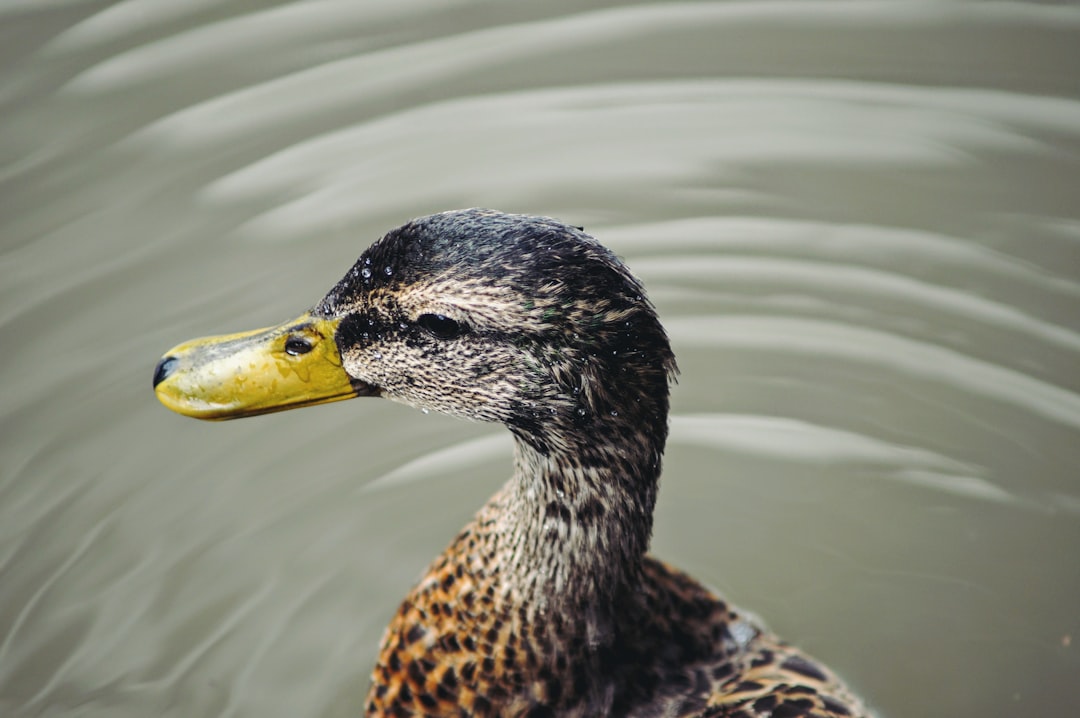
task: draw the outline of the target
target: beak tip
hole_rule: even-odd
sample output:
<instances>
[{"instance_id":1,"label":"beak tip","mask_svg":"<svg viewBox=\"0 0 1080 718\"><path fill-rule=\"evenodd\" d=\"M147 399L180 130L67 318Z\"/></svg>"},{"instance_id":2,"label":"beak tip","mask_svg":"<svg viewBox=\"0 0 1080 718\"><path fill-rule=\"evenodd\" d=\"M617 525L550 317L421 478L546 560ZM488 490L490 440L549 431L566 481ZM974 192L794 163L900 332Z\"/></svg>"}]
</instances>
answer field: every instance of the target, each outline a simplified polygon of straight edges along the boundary
<instances>
[{"instance_id":1,"label":"beak tip","mask_svg":"<svg viewBox=\"0 0 1080 718\"><path fill-rule=\"evenodd\" d=\"M159 384L170 376L177 368L179 361L176 357L170 356L165 356L159 361L155 367L153 378L153 387L156 388Z\"/></svg>"}]
</instances>

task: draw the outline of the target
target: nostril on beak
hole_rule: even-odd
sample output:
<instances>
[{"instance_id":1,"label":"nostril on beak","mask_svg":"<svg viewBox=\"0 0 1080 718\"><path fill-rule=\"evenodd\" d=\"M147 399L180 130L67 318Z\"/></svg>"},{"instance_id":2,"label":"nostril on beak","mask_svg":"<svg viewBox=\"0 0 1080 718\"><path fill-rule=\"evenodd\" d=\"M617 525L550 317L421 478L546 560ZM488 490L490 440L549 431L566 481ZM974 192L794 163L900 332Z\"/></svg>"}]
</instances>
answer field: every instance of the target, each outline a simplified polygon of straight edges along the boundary
<instances>
[{"instance_id":1,"label":"nostril on beak","mask_svg":"<svg viewBox=\"0 0 1080 718\"><path fill-rule=\"evenodd\" d=\"M166 356L161 359L155 367L153 379L154 388L172 374L176 368L179 362L176 357Z\"/></svg>"}]
</instances>

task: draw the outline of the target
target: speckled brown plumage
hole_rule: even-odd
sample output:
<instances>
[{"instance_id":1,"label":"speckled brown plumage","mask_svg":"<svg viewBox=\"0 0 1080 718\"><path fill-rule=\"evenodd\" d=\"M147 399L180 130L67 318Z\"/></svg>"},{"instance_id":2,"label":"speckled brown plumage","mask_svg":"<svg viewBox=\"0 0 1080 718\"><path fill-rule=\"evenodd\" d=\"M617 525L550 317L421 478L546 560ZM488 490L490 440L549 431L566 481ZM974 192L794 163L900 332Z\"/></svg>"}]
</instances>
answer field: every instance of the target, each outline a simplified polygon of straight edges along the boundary
<instances>
[{"instance_id":1,"label":"speckled brown plumage","mask_svg":"<svg viewBox=\"0 0 1080 718\"><path fill-rule=\"evenodd\" d=\"M549 219L467 209L415 220L378 241L311 313L341 321L335 338L346 372L370 393L462 417L503 423L515 434L515 474L434 563L401 606L385 634L366 707L370 716L866 716L867 710L830 671L770 633L683 574L646 555L667 428L668 383L676 365L665 334L639 283L616 257L584 232Z\"/></svg>"},{"instance_id":2,"label":"speckled brown plumage","mask_svg":"<svg viewBox=\"0 0 1080 718\"><path fill-rule=\"evenodd\" d=\"M642 561L639 583L617 599L610 641L589 646L586 620L561 612L533 618L522 615L521 605L499 596L496 577L477 577L478 563L470 558L480 544L475 537L483 518L460 535L403 603L385 634L367 705L368 716L743 716L866 716L866 710L830 671L765 631L687 576L648 556ZM497 500L485 510L496 510Z\"/></svg>"}]
</instances>

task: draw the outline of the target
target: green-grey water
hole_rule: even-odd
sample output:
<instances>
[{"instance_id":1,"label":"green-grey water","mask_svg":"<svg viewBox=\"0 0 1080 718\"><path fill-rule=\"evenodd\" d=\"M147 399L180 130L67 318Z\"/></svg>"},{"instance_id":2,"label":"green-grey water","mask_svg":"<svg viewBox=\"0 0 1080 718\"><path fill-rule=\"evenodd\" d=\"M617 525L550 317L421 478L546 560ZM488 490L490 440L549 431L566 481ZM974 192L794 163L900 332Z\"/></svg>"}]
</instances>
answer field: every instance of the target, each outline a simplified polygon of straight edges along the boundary
<instances>
[{"instance_id":1,"label":"green-grey water","mask_svg":"<svg viewBox=\"0 0 1080 718\"><path fill-rule=\"evenodd\" d=\"M409 585L510 471L510 438L498 427L466 424L370 399L221 424L196 423L165 411L150 391L151 370L163 350L194 336L266 326L297 314L321 297L369 242L411 217L467 205L550 215L584 227L620 253L646 284L671 334L681 367L653 543L655 554L693 573L835 668L884 716L1024 716L1080 714L1080 9L1057 3L879 2L293 2L8 0L0 10L0 716L358 716L379 635Z\"/></svg>"}]
</instances>

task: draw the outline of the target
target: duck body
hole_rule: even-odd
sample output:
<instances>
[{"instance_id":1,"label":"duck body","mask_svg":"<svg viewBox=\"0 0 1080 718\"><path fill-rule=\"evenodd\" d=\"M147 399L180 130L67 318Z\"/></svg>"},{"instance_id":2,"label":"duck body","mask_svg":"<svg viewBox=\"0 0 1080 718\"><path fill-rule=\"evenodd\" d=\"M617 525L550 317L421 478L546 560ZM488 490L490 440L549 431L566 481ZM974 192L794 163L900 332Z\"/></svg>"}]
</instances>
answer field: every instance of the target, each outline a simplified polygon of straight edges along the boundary
<instances>
[{"instance_id":1,"label":"duck body","mask_svg":"<svg viewBox=\"0 0 1080 718\"><path fill-rule=\"evenodd\" d=\"M866 708L828 669L783 642L685 575L646 555L667 429L669 382L676 368L668 339L639 282L611 252L580 230L546 218L473 209L417 218L376 242L322 301L298 319L267 330L189 342L170 351L155 370L155 392L170 409L201 418L231 418L357 396L380 396L461 417L505 424L515 437L514 475L438 558L401 605L384 636L366 705L368 716L867 716Z\"/></svg>"},{"instance_id":2,"label":"duck body","mask_svg":"<svg viewBox=\"0 0 1080 718\"><path fill-rule=\"evenodd\" d=\"M693 716L763 718L770 716L868 716L856 697L828 669L761 628L753 618L741 614L686 575L649 556L642 558L637 586L616 595L610 611L601 615L572 606L522 614L520 602L501 595L499 577L486 562L473 560L477 546L498 542L495 513L505 508L497 495L439 558L402 604L385 634L366 707L367 716L625 716L630 717Z\"/></svg>"}]
</instances>

